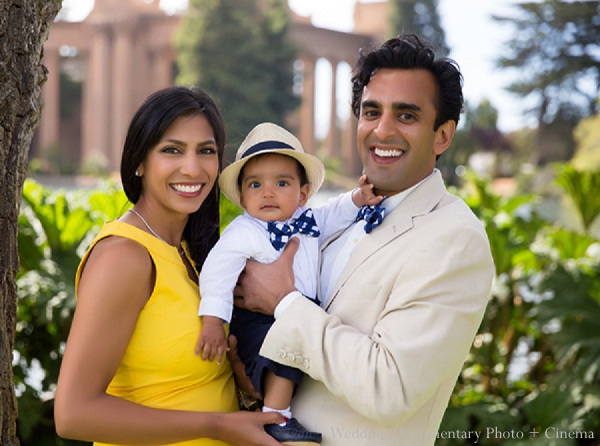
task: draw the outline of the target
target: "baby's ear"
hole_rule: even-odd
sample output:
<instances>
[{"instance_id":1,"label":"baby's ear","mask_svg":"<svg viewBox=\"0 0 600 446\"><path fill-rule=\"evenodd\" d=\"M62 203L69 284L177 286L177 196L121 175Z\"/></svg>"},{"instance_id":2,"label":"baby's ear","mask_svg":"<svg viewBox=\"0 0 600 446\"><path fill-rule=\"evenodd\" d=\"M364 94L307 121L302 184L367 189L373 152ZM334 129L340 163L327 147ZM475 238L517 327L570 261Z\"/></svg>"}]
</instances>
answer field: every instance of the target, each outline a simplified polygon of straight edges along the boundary
<instances>
[{"instance_id":1,"label":"baby's ear","mask_svg":"<svg viewBox=\"0 0 600 446\"><path fill-rule=\"evenodd\" d=\"M302 185L300 189L300 197L298 206L305 206L308 200L308 198L310 190L310 186L307 182L307 184Z\"/></svg>"}]
</instances>

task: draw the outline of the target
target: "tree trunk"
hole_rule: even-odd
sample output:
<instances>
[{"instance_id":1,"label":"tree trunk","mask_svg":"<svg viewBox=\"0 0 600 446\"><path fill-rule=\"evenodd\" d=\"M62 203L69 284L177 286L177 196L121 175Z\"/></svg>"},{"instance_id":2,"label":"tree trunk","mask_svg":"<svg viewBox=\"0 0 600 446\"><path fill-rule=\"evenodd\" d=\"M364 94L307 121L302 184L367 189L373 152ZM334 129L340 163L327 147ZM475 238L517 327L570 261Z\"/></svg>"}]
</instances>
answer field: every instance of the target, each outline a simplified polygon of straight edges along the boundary
<instances>
[{"instance_id":1,"label":"tree trunk","mask_svg":"<svg viewBox=\"0 0 600 446\"><path fill-rule=\"evenodd\" d=\"M17 404L13 386L12 359L16 321L16 277L19 266L17 246L18 219L23 185L27 170L27 154L34 131L39 122L42 109L41 88L46 79L47 70L42 66L43 44L47 38L49 28L61 6L62 0L1 0L0 5L0 446L11 446L19 444L16 433Z\"/></svg>"}]
</instances>

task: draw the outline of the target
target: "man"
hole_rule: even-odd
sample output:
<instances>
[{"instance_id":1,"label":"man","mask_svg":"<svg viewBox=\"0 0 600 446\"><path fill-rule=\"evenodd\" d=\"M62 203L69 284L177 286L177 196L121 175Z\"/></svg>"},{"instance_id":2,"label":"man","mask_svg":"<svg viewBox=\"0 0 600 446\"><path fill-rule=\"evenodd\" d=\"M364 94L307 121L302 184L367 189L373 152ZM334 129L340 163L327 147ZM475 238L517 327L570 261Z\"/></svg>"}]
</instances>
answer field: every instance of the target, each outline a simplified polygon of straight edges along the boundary
<instances>
[{"instance_id":1,"label":"man","mask_svg":"<svg viewBox=\"0 0 600 446\"><path fill-rule=\"evenodd\" d=\"M375 227L361 219L323 247L320 280L321 308L299 297L290 274L294 245L276 262L265 266L250 262L237 290L239 306L275 315L276 319L265 340L261 354L283 364L295 366L307 374L292 407L310 430L323 432L323 446L384 444L433 445L448 400L485 310L495 269L483 226L462 200L448 193L434 162L450 146L463 104L461 75L453 60L435 59L433 51L414 35L390 39L379 48L360 57L353 78L353 109L358 118L357 144L367 178L374 186L374 194L387 196L381 206L386 209L383 221Z\"/></svg>"}]
</instances>

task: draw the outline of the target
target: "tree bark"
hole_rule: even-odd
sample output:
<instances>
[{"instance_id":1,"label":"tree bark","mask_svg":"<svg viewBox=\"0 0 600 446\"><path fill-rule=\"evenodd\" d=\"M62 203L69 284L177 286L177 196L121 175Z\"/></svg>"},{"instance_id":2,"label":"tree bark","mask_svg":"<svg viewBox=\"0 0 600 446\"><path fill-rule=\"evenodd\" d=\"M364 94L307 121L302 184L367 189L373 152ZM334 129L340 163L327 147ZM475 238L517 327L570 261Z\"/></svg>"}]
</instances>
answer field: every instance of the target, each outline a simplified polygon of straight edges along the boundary
<instances>
[{"instance_id":1,"label":"tree bark","mask_svg":"<svg viewBox=\"0 0 600 446\"><path fill-rule=\"evenodd\" d=\"M16 432L17 404L13 386L12 357L16 324L16 277L19 267L17 246L18 220L23 185L27 170L27 154L34 131L38 124L42 110L41 88L46 79L47 69L42 65L43 45L47 38L50 25L61 7L62 0L1 0L0 5L0 446L19 445Z\"/></svg>"}]
</instances>

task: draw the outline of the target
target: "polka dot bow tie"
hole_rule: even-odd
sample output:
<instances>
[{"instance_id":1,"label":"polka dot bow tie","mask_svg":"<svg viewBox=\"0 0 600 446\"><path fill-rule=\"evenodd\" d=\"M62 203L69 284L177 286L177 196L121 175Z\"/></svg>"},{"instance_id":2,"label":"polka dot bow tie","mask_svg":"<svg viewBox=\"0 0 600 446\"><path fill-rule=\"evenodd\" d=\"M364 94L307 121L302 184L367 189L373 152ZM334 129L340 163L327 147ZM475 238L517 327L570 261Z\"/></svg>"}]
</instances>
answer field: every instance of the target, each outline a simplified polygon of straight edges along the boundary
<instances>
[{"instance_id":1,"label":"polka dot bow tie","mask_svg":"<svg viewBox=\"0 0 600 446\"><path fill-rule=\"evenodd\" d=\"M312 209L307 209L296 219L292 218L287 223L279 222L268 222L267 227L269 234L270 242L277 251L281 250L286 244L292 235L296 233L299 233L314 237L318 237L320 233L313 215Z\"/></svg>"},{"instance_id":2,"label":"polka dot bow tie","mask_svg":"<svg viewBox=\"0 0 600 446\"><path fill-rule=\"evenodd\" d=\"M386 198L375 206L371 206L365 205L359 210L355 221L357 222L364 219L365 221L364 231L368 234L376 227L381 224L386 214L386 209L381 206Z\"/></svg>"}]
</instances>

